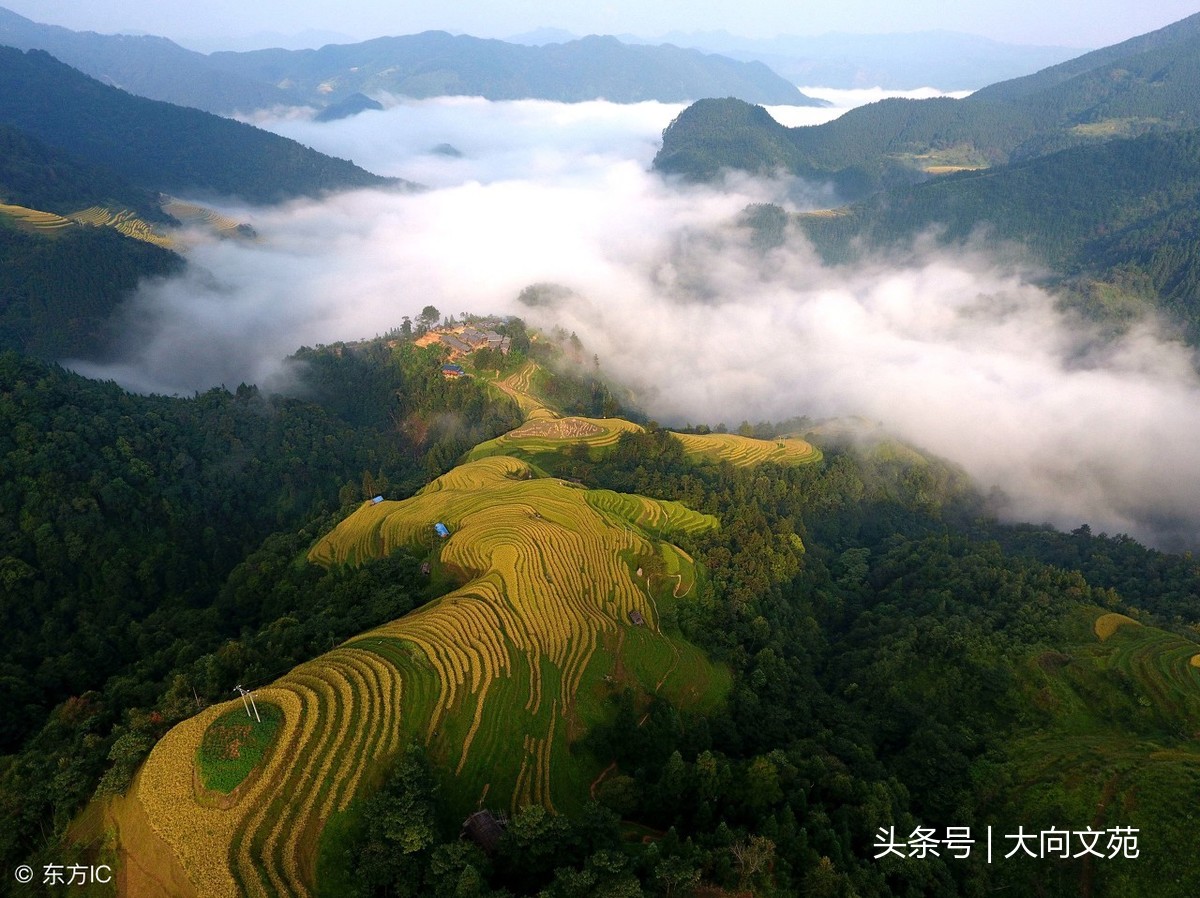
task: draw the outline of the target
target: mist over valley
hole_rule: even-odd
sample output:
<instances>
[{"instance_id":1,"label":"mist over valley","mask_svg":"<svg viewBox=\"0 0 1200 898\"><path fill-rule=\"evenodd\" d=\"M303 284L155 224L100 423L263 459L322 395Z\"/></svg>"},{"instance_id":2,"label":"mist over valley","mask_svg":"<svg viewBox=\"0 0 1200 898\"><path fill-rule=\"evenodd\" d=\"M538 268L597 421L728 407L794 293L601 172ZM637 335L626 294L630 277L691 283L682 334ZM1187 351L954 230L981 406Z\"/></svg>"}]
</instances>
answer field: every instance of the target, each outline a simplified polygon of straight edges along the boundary
<instances>
[{"instance_id":1,"label":"mist over valley","mask_svg":"<svg viewBox=\"0 0 1200 898\"><path fill-rule=\"evenodd\" d=\"M374 172L426 185L421 192L359 191L274 207L223 206L229 217L251 223L262 240L249 244L196 235L184 276L148 284L127 306L125 350L110 364L71 363L76 370L139 390L180 394L243 382L287 390L287 357L299 346L357 340L391 330L430 303L449 315L463 312L517 315L537 326L575 331L611 379L632 389L648 414L666 423L725 424L796 417L866 416L902 438L964 466L1007 518L1126 532L1165 546L1192 546L1200 489L1194 478L1200 391L1192 352L1150 313L1117 336L1063 308L1036 262L981 238L966 252L950 252L919 240L905 257L874 256L842 267L823 263L800 230L790 226L781 245L763 251L737 222L747 205L772 203L792 214L837 206L841 200L830 183L731 174L719 185L687 185L648 171L663 129L682 109L668 104L497 102L465 98L410 101L391 99L388 108L327 124L299 116L257 119L258 125ZM565 285L577 296L550 308L529 308L516 301L523 287L544 282ZM844 108L804 111L811 124L835 118Z\"/></svg>"}]
</instances>

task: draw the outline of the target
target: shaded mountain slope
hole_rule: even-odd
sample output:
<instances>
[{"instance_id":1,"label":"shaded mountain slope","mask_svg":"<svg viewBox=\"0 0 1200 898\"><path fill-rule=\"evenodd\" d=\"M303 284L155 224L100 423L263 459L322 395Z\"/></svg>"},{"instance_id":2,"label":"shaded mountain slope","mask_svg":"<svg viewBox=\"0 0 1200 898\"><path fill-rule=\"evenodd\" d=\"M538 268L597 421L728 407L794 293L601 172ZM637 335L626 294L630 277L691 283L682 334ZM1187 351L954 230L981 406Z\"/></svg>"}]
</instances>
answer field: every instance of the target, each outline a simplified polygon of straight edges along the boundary
<instances>
[{"instance_id":1,"label":"shaded mountain slope","mask_svg":"<svg viewBox=\"0 0 1200 898\"><path fill-rule=\"evenodd\" d=\"M300 98L288 90L230 73L213 66L204 55L184 48L165 38L152 36L112 35L73 31L62 27L38 23L0 7L0 44L24 50L41 49L102 82L144 97L202 109L215 113L248 112L277 105L301 105Z\"/></svg>"},{"instance_id":2,"label":"shaded mountain slope","mask_svg":"<svg viewBox=\"0 0 1200 898\"><path fill-rule=\"evenodd\" d=\"M935 231L943 242L962 242L982 229L988 236L1023 244L1034 257L1064 273L1125 280L1140 279L1164 307L1181 316L1191 337L1200 336L1200 266L1195 243L1200 233L1200 130L1189 130L1107 142L1097 146L1080 147L990 170L963 172L883 194L845 210L845 215L799 217L804 228L830 260L846 260L862 249L907 243L923 232Z\"/></svg>"},{"instance_id":3,"label":"shaded mountain slope","mask_svg":"<svg viewBox=\"0 0 1200 898\"><path fill-rule=\"evenodd\" d=\"M164 219L156 193L134 185L111 169L85 163L62 151L49 146L14 127L0 124L0 202L34 208L66 215L94 205L116 205L134 209L147 220Z\"/></svg>"},{"instance_id":4,"label":"shaded mountain slope","mask_svg":"<svg viewBox=\"0 0 1200 898\"><path fill-rule=\"evenodd\" d=\"M783 154L789 171L806 176L818 171L828 177L840 175L851 199L902 181L913 182L950 169L985 167L1115 138L1159 131L1200 126L1200 108L1194 100L1200 91L1200 16L1194 16L1152 33L1017 80L988 87L965 99L887 100L857 108L826 125L779 130L738 109L735 101L725 101L719 115L712 110L686 109L664 134L663 148L655 163L658 168L694 179L711 178L714 165L757 171L779 164L784 136L796 149ZM741 155L721 151L730 146L730 131L744 130Z\"/></svg>"},{"instance_id":5,"label":"shaded mountain slope","mask_svg":"<svg viewBox=\"0 0 1200 898\"><path fill-rule=\"evenodd\" d=\"M383 186L400 183L371 174L349 162L325 156L295 142L246 125L193 109L141 98L93 80L42 52L0 48L0 122L20 129L91 164L105 166L142 187L165 192L235 196L253 202L270 202L337 189Z\"/></svg>"}]
</instances>

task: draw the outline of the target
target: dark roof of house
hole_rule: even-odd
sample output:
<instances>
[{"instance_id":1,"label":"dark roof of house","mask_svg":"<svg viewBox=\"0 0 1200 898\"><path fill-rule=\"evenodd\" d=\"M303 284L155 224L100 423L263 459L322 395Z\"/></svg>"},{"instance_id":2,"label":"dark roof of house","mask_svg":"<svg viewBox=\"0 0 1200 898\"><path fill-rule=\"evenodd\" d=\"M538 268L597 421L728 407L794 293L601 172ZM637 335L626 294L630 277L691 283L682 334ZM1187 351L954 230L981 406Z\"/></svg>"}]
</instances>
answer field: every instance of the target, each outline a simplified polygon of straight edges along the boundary
<instances>
[{"instance_id":1,"label":"dark roof of house","mask_svg":"<svg viewBox=\"0 0 1200 898\"><path fill-rule=\"evenodd\" d=\"M504 829L502 822L495 817L490 810L484 809L471 814L463 823L462 833L488 852L494 851L502 838Z\"/></svg>"}]
</instances>

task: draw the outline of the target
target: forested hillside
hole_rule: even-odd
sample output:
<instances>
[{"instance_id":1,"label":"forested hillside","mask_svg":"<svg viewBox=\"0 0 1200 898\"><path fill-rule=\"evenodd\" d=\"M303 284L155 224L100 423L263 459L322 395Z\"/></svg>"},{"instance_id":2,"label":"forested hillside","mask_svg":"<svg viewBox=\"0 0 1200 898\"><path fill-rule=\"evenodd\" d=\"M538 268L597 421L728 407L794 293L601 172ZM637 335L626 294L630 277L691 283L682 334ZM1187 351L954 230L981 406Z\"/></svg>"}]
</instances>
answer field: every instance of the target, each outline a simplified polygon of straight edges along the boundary
<instances>
[{"instance_id":1,"label":"forested hillside","mask_svg":"<svg viewBox=\"0 0 1200 898\"><path fill-rule=\"evenodd\" d=\"M19 231L0 215L0 350L17 350L37 358L49 360L71 357L94 357L111 347L115 335L112 317L117 306L146 278L177 274L185 263L176 253L128 238L106 228L72 227L53 237Z\"/></svg>"},{"instance_id":2,"label":"forested hillside","mask_svg":"<svg viewBox=\"0 0 1200 898\"><path fill-rule=\"evenodd\" d=\"M0 125L0 202L66 215L93 206L109 206L133 209L143 218L150 221L169 220L161 209L156 192L134 185L111 169L81 161L67 153L54 148L11 126Z\"/></svg>"},{"instance_id":3,"label":"forested hillside","mask_svg":"<svg viewBox=\"0 0 1200 898\"><path fill-rule=\"evenodd\" d=\"M4 818L3 855L14 864L42 842L36 833L64 825L96 787L117 737L125 740L112 756L117 777L126 777L175 715L196 710L194 689L209 700L225 697L224 669L250 680L303 660L385 615L400 614L418 600L415 572L400 565L401 580L332 574L319 592L299 594L275 578L291 568L293 559L343 505L380 492L404 496L477 441L496 435L514 424L512 407L487 400L477 384L443 380L437 353L407 347L394 354L378 346L354 351L306 350L295 359L298 388L310 396L336 396L325 403L264 396L255 387L210 391L191 399L137 396L9 353L0 355L0 484L0 614L7 634L0 678L5 708L0 789ZM260 571L254 561L227 583L230 573L273 534L265 558L287 545L279 566ZM195 672L185 688L172 679L185 669ZM161 696L175 710L152 714ZM347 599L345 590L367 590L361 601ZM301 572L300 583L317 583L310 572Z\"/></svg>"},{"instance_id":4,"label":"forested hillside","mask_svg":"<svg viewBox=\"0 0 1200 898\"><path fill-rule=\"evenodd\" d=\"M1027 76L1011 79L982 88L973 95L979 100L1010 102L1037 95L1047 96L1054 88L1086 75L1097 91L1096 99L1123 92L1124 86L1120 77L1114 78L1115 66L1127 66L1132 59L1141 68L1141 60L1161 64L1169 57L1175 57L1179 44L1188 45L1200 36L1200 15L1192 15L1164 28L1082 55ZM1096 83L1106 80L1110 82L1106 87ZM1167 73L1161 72L1158 80L1162 81Z\"/></svg>"},{"instance_id":5,"label":"forested hillside","mask_svg":"<svg viewBox=\"0 0 1200 898\"><path fill-rule=\"evenodd\" d=\"M858 108L825 125L785 129L744 112L735 101L685 110L664 134L663 147L654 164L660 170L694 179L710 179L720 167L757 171L779 167L801 176L834 178L848 200L900 183L918 181L945 170L987 167L1116 138L1200 126L1200 113L1192 99L1200 88L1200 14L1144 36L1022 78L985 88L964 99L886 100ZM729 152L733 131L741 131L741 153ZM793 148L779 153L785 137Z\"/></svg>"},{"instance_id":6,"label":"forested hillside","mask_svg":"<svg viewBox=\"0 0 1200 898\"><path fill-rule=\"evenodd\" d=\"M197 195L219 195L263 203L347 188L395 185L401 182L373 175L347 161L325 156L297 143L247 125L197 110L140 98L95 81L40 51L23 52L0 46L0 124L12 126L88 164L105 166L132 183L149 190Z\"/></svg>"},{"instance_id":7,"label":"forested hillside","mask_svg":"<svg viewBox=\"0 0 1200 898\"><path fill-rule=\"evenodd\" d=\"M99 356L112 347L113 313L143 279L177 274L184 266L164 228L177 222L162 209L163 191L266 203L354 187L402 185L252 127L192 109L142 99L92 80L40 51L25 53L0 46L0 306L0 348L17 349L44 360Z\"/></svg>"},{"instance_id":8,"label":"forested hillside","mask_svg":"<svg viewBox=\"0 0 1200 898\"><path fill-rule=\"evenodd\" d=\"M1175 850L1189 831L1190 731L1198 725L1200 669L1191 666L1200 575L1193 559L1153 552L1126 538L996 525L955 468L890 443L831 443L802 464L720 460L688 448L720 442L702 432L681 438L653 425L557 448L544 416L484 454L528 452L550 479L515 477L505 489L598 490L597 497L643 496L720 523L673 533L697 568L686 595L660 605L663 631L699 646L733 677L728 704L697 714L670 697L612 693L610 710L569 736L570 753L603 771L574 812L553 816L537 801L521 805L492 854L458 838L462 816L453 769L444 768L437 741L409 746L386 777L334 824L320 845L324 886L345 894L598 895L686 894L702 884L763 894L953 895L1004 888L1074 896L1085 881L1095 896L1186 895ZM64 857L39 834L59 833L90 794L116 795L167 728L246 682L259 687L354 635L398 618L457 585L451 567L420 573L421 549L343 566L304 563L306 549L366 496L404 497L476 442L513 426L515 409L500 397L535 383L520 356L461 381L443 380L436 350L417 351L400 335L393 350L382 342L301 352L303 390L317 402L269 398L250 387L183 400L137 397L8 355L3 360L5 547L0 565L9 651L4 661L8 758L0 769L8 864ZM1039 829L1132 826L1142 834L1138 862L1039 859L987 865L981 855L877 859L880 826L906 841L917 826L1015 832L1018 824ZM564 396L599 395L587 382L540 374ZM486 397L482 382L507 373L506 386ZM753 430L767 439L782 432L766 423Z\"/></svg>"},{"instance_id":9,"label":"forested hillside","mask_svg":"<svg viewBox=\"0 0 1200 898\"><path fill-rule=\"evenodd\" d=\"M221 70L211 64L203 54L188 50L165 38L146 35L114 35L75 31L66 28L38 23L0 7L0 44L24 50L44 50L69 65L103 82L140 96L217 113L250 112L279 105L302 105L301 97L275 85L253 81Z\"/></svg>"},{"instance_id":10,"label":"forested hillside","mask_svg":"<svg viewBox=\"0 0 1200 898\"><path fill-rule=\"evenodd\" d=\"M1023 244L1033 257L1068 275L1084 275L1122 283L1160 304L1180 320L1191 340L1200 339L1200 276L1195 249L1200 224L1200 131L1191 130L1108 142L1098 146L1078 148L995 169L950 175L919 185L899 189L849 208L846 215L798 217L805 231L831 260L846 261L867 247L895 246L930 231L945 243L961 243L976 235Z\"/></svg>"}]
</instances>

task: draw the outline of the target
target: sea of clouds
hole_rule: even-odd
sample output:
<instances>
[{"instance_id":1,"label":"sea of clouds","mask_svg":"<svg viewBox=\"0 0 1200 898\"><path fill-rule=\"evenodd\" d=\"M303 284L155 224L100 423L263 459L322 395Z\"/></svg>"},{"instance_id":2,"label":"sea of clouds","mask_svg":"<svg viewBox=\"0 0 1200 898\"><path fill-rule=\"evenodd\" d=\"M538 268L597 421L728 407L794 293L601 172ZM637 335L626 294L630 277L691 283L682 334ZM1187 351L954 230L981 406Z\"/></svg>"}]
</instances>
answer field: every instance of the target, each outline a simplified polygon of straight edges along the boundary
<instances>
[{"instance_id":1,"label":"sea of clouds","mask_svg":"<svg viewBox=\"0 0 1200 898\"><path fill-rule=\"evenodd\" d=\"M431 304L444 312L519 314L534 324L576 331L607 373L636 390L648 413L665 422L730 423L797 416L866 416L913 443L961 464L985 488L1003 491L1011 518L1130 533L1163 545L1195 546L1200 514L1200 386L1193 353L1151 319L1113 340L1063 309L1012 256L983 246L950 255L931 249L895 262L879 259L848 268L823 266L800 234L764 255L733 222L748 203L775 202L792 211L829 207L839 201L828 185L742 177L708 188L664 180L649 170L662 130L682 108L667 104L504 102L451 98L425 101L389 100L387 109L324 125L296 113L257 119L257 124L375 171L422 183L427 191L357 191L265 209L228 203L220 211L251 224L262 238L254 244L190 232L186 275L145 285L125 311L130 337L119 361L103 365L74 362L76 370L139 390L182 394L245 381L286 389L286 358L297 346L373 337ZM820 123L882 93L804 90L835 102L834 107L771 109L787 125ZM527 309L515 300L522 288L537 281L563 284L577 296L550 309Z\"/></svg>"}]
</instances>

